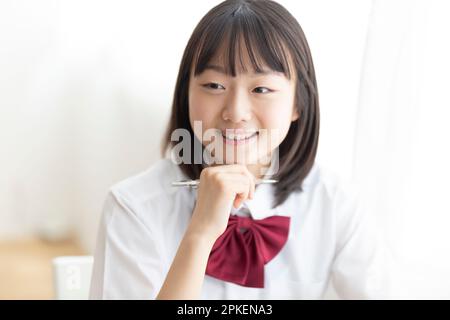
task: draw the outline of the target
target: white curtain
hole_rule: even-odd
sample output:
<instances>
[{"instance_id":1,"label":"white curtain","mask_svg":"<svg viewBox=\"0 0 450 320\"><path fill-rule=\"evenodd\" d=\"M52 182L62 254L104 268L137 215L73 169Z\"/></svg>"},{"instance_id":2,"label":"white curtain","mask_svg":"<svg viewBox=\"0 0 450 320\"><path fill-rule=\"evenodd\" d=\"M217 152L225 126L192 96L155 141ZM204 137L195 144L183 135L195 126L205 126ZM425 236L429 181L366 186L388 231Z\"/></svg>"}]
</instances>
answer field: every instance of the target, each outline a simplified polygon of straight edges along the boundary
<instances>
[{"instance_id":1,"label":"white curtain","mask_svg":"<svg viewBox=\"0 0 450 320\"><path fill-rule=\"evenodd\" d=\"M393 293L396 297L413 298L450 298L450 204L449 200L450 162L450 99L449 95L450 55L450 3L446 1L418 1L402 0L392 1L374 0L370 18L362 71L355 136L354 161L354 179L360 183L364 194L380 221L379 227L390 250Z\"/></svg>"}]
</instances>

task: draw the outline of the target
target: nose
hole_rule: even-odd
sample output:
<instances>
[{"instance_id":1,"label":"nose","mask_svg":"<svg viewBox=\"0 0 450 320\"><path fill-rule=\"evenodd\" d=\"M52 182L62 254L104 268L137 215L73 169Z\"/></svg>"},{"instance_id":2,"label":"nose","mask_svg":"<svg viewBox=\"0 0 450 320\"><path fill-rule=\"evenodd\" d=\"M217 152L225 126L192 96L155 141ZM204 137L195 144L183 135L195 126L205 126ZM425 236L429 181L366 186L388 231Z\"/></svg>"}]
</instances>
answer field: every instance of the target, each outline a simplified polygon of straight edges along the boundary
<instances>
[{"instance_id":1,"label":"nose","mask_svg":"<svg viewBox=\"0 0 450 320\"><path fill-rule=\"evenodd\" d=\"M223 120L234 122L232 123L239 123L243 121L247 121L251 120L252 116L252 111L251 104L248 98L245 93L239 90L234 90L230 92L228 99L222 113Z\"/></svg>"}]
</instances>

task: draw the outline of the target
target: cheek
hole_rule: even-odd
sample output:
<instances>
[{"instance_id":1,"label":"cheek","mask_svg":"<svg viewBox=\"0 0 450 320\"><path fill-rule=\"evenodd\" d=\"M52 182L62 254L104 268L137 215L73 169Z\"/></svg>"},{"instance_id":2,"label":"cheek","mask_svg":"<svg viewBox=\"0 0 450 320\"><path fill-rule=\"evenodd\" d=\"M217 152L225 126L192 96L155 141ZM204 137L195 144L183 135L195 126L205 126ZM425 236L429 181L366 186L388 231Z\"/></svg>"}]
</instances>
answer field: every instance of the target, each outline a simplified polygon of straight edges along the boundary
<instances>
[{"instance_id":1,"label":"cheek","mask_svg":"<svg viewBox=\"0 0 450 320\"><path fill-rule=\"evenodd\" d=\"M292 109L286 107L275 106L265 109L264 113L260 114L259 119L261 123L262 128L269 129L274 129L279 130L280 134L286 133L289 128L291 123Z\"/></svg>"},{"instance_id":2,"label":"cheek","mask_svg":"<svg viewBox=\"0 0 450 320\"><path fill-rule=\"evenodd\" d=\"M268 105L263 109L260 110L264 112L258 113L258 117L261 127L262 128L266 129L265 135L265 139L269 139L272 146L272 148L279 145L283 141L287 134L289 130L291 124L293 108L293 99L289 98L284 99L280 99L277 101Z\"/></svg>"},{"instance_id":3,"label":"cheek","mask_svg":"<svg viewBox=\"0 0 450 320\"><path fill-rule=\"evenodd\" d=\"M288 118L289 114L284 112L283 113L279 112L269 112L264 115L264 119L261 120L262 126L265 130L260 136L261 140L263 146L267 146L271 150L272 150L279 146L286 136L290 126L290 121L286 121Z\"/></svg>"},{"instance_id":4,"label":"cheek","mask_svg":"<svg viewBox=\"0 0 450 320\"><path fill-rule=\"evenodd\" d=\"M194 130L194 131L198 138L200 133L195 131L194 125L194 121L201 121L203 133L207 129L213 127L216 114L215 108L211 108L211 102L206 98L200 94L195 93L197 92L192 92L189 96L189 118L191 126Z\"/></svg>"},{"instance_id":5,"label":"cheek","mask_svg":"<svg viewBox=\"0 0 450 320\"><path fill-rule=\"evenodd\" d=\"M190 103L189 108L189 115L191 123L192 125L193 121L202 121L204 122L208 120L208 116L209 118L207 110L206 105L196 102L198 103Z\"/></svg>"}]
</instances>

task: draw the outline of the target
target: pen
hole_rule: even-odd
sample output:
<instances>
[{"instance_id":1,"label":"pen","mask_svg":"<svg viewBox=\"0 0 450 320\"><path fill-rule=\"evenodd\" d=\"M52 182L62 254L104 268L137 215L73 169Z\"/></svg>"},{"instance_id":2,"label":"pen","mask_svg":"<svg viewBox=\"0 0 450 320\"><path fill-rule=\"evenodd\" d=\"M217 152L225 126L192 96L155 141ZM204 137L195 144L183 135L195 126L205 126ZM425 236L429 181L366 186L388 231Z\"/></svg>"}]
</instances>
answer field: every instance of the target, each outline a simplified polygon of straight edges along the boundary
<instances>
[{"instance_id":1,"label":"pen","mask_svg":"<svg viewBox=\"0 0 450 320\"><path fill-rule=\"evenodd\" d=\"M180 181L172 182L172 186L176 187L181 186L198 187L199 183L199 180L184 180ZM277 180L271 179L257 179L256 181L256 185L261 184L273 184L278 182Z\"/></svg>"}]
</instances>

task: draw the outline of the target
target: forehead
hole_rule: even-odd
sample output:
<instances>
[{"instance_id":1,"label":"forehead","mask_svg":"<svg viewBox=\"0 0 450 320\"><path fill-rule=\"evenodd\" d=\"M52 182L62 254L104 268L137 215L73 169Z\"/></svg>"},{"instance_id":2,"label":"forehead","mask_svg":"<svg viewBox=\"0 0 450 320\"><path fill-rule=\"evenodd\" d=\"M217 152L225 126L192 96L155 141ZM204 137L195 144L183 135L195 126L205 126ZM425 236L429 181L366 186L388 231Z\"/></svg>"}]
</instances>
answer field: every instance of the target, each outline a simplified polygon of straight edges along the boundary
<instances>
[{"instance_id":1,"label":"forehead","mask_svg":"<svg viewBox=\"0 0 450 320\"><path fill-rule=\"evenodd\" d=\"M234 41L225 41L212 50L207 54L202 50L198 52L197 59L192 66L193 75L197 76L206 71L214 71L225 75L234 77L238 75L248 75L253 76L270 75L274 75L292 79L295 74L293 71L292 64L288 53L284 53L286 61L285 63L278 61L278 58L274 58L269 49L261 48L261 43L255 44L250 44L250 49L246 44L242 36Z\"/></svg>"}]
</instances>

